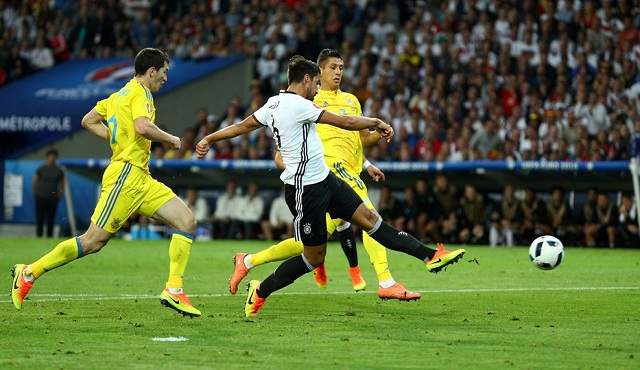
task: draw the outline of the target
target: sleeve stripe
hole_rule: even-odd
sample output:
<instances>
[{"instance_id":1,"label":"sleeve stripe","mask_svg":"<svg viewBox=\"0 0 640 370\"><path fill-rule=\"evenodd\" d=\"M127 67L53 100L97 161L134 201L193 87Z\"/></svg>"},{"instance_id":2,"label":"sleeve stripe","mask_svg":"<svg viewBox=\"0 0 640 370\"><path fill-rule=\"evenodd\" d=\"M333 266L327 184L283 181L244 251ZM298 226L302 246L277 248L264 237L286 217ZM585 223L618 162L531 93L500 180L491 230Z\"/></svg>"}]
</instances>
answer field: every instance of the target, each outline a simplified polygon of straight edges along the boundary
<instances>
[{"instance_id":1,"label":"sleeve stripe","mask_svg":"<svg viewBox=\"0 0 640 370\"><path fill-rule=\"evenodd\" d=\"M326 110L322 110L316 120L316 123L320 122L323 115L324 115L325 111Z\"/></svg>"},{"instance_id":2,"label":"sleeve stripe","mask_svg":"<svg viewBox=\"0 0 640 370\"><path fill-rule=\"evenodd\" d=\"M261 125L266 127L267 125L264 124L258 120L256 116L255 115L255 114L250 115Z\"/></svg>"}]
</instances>

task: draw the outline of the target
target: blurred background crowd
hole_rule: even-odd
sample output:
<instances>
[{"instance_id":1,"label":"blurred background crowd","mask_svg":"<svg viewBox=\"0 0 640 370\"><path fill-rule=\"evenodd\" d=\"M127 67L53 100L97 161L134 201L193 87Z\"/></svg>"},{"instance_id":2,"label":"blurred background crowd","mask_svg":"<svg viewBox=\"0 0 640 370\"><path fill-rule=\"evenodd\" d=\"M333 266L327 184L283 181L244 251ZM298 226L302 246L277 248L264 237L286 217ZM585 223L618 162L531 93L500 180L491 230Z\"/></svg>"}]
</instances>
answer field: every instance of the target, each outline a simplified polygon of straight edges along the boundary
<instances>
[{"instance_id":1,"label":"blurred background crowd","mask_svg":"<svg viewBox=\"0 0 640 370\"><path fill-rule=\"evenodd\" d=\"M224 112L209 112L206 106L195 113L193 125L183 131L183 148L176 152L154 144L154 158L192 158L195 143L206 134L234 123L256 110L272 94L286 86L286 61L293 53L314 60L322 48L336 48L344 55L345 67L342 89L356 94L366 115L377 116L393 124L397 135L391 143L380 143L366 151L370 161L453 161L483 159L606 161L630 158L632 137L640 133L640 9L633 0L500 1L496 0L405 1L241 0L188 0L164 1L142 0L105 1L39 0L22 1L0 0L0 86L72 58L131 56L142 47L155 46L167 50L172 57L196 60L242 54L254 60L254 77L249 100L233 99ZM593 212L578 208L556 214L549 209L565 202L562 189L552 192L555 206L536 198L532 191L519 191L517 211L506 212L504 200L514 189L504 188L505 198L496 202L468 187L455 191L455 202L427 203L443 217L434 221L435 211L419 212L413 218L394 211L393 192L383 189L380 197L387 216L424 238L438 237L450 241L464 241L527 240L532 229L566 233L587 246L604 239L604 245L612 244L612 229L622 227L624 215L633 211L626 196L611 200L593 190L588 197ZM209 156L219 159L272 159L272 144L269 133L262 130L249 136L217 144ZM402 201L417 202L417 210L424 210L425 185L418 182L412 190L404 188ZM607 220L610 227L586 230L595 216ZM533 212L526 207L527 201L538 205ZM401 213L413 208L403 205Z\"/></svg>"},{"instance_id":2,"label":"blurred background crowd","mask_svg":"<svg viewBox=\"0 0 640 370\"><path fill-rule=\"evenodd\" d=\"M165 49L175 58L201 59L242 54L255 60L255 83L250 101L231 101L226 112L198 112L194 127L183 134L190 145L172 156L189 157L195 141L206 133L236 121L255 110L269 96L286 85L285 67L288 57L297 53L314 60L322 47L338 48L343 54L346 66L342 87L359 97L365 115L380 116L393 124L398 134L394 142L369 149L369 159L402 161L487 159L609 160L629 158L631 135L640 129L640 77L639 7L632 1L532 1L395 1L239 1L187 1L116 0L96 1L47 0L19 1L0 0L0 84L72 58L130 56L143 46L157 46ZM220 146L214 155L221 158L268 158L271 141L261 133Z\"/></svg>"}]
</instances>

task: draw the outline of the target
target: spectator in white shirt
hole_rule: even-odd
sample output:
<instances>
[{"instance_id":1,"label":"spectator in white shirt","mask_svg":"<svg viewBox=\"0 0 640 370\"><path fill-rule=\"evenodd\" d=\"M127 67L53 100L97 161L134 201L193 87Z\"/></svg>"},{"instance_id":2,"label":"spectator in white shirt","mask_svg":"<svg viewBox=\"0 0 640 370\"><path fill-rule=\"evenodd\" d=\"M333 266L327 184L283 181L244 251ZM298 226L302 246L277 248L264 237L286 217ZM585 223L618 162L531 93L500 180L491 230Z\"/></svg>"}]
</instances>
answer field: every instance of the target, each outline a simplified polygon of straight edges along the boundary
<instances>
[{"instance_id":1,"label":"spectator in white shirt","mask_svg":"<svg viewBox=\"0 0 640 370\"><path fill-rule=\"evenodd\" d=\"M212 236L215 238L231 238L231 221L240 205L239 202L240 198L236 194L236 185L235 181L228 181L226 187L226 192L217 198L216 207L213 217L213 225Z\"/></svg>"},{"instance_id":2,"label":"spectator in white shirt","mask_svg":"<svg viewBox=\"0 0 640 370\"><path fill-rule=\"evenodd\" d=\"M268 81L273 87L275 81L272 81L279 71L278 61L275 57L275 51L272 49L268 49L265 54L261 55L258 60L256 68L261 81Z\"/></svg>"},{"instance_id":3,"label":"spectator in white shirt","mask_svg":"<svg viewBox=\"0 0 640 370\"><path fill-rule=\"evenodd\" d=\"M262 47L261 52L261 56L266 56L269 51L273 51L275 55L275 58L279 60L283 58L287 50L285 44L281 42L280 38L281 36L279 32L272 32L267 43Z\"/></svg>"},{"instance_id":4,"label":"spectator in white shirt","mask_svg":"<svg viewBox=\"0 0 640 370\"><path fill-rule=\"evenodd\" d=\"M34 68L39 69L46 69L50 68L54 65L55 61L51 49L47 47L45 42L44 35L40 34L37 38L35 46L28 54L28 59L30 63Z\"/></svg>"},{"instance_id":5,"label":"spectator in white shirt","mask_svg":"<svg viewBox=\"0 0 640 370\"><path fill-rule=\"evenodd\" d=\"M385 11L379 11L376 20L371 23L366 32L373 35L375 42L375 44L381 47L386 43L388 34L395 34L395 26L391 23L386 20Z\"/></svg>"},{"instance_id":6,"label":"spectator in white shirt","mask_svg":"<svg viewBox=\"0 0 640 370\"><path fill-rule=\"evenodd\" d=\"M207 202L203 197L199 196L198 190L194 188L188 188L185 198L185 202L189 208L193 211L195 218L198 224L207 223L209 219L209 206Z\"/></svg>"},{"instance_id":7,"label":"spectator in white shirt","mask_svg":"<svg viewBox=\"0 0 640 370\"><path fill-rule=\"evenodd\" d=\"M262 230L267 240L274 240L274 233L278 233L279 239L285 239L293 235L293 227L292 223L293 217L286 203L283 192L278 197L273 200L269 214L269 220L264 220L261 224Z\"/></svg>"},{"instance_id":8,"label":"spectator in white shirt","mask_svg":"<svg viewBox=\"0 0 640 370\"><path fill-rule=\"evenodd\" d=\"M583 122L590 136L596 136L600 132L606 130L610 125L610 123L604 103L604 98L598 96L592 92L589 96L589 103L586 107L586 114L583 118Z\"/></svg>"},{"instance_id":9,"label":"spectator in white shirt","mask_svg":"<svg viewBox=\"0 0 640 370\"><path fill-rule=\"evenodd\" d=\"M238 206L234 215L230 234L234 238L239 238L241 234L244 239L256 239L256 232L263 214L264 208L264 201L258 193L258 186L254 183L250 183L247 189L247 194L243 196L239 196Z\"/></svg>"}]
</instances>

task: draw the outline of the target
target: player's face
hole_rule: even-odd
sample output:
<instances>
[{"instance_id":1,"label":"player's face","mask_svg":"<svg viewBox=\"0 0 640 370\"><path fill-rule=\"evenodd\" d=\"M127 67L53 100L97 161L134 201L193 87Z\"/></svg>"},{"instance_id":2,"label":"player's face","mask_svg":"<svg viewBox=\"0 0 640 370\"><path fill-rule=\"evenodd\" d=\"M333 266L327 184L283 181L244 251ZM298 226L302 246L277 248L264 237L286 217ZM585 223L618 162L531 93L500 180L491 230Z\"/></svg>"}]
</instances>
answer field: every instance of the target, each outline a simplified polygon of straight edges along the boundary
<instances>
[{"instance_id":1,"label":"player's face","mask_svg":"<svg viewBox=\"0 0 640 370\"><path fill-rule=\"evenodd\" d=\"M314 96L316 95L319 82L319 76L315 76L315 77L309 79L307 83L306 90L306 98L310 100L313 100Z\"/></svg>"},{"instance_id":2,"label":"player's face","mask_svg":"<svg viewBox=\"0 0 640 370\"><path fill-rule=\"evenodd\" d=\"M158 70L152 69L150 78L151 76L150 90L154 92L159 90L162 86L167 81L169 68L168 64L165 62L164 66Z\"/></svg>"},{"instance_id":3,"label":"player's face","mask_svg":"<svg viewBox=\"0 0 640 370\"><path fill-rule=\"evenodd\" d=\"M321 69L321 77L323 85L327 87L332 90L338 89L341 83L342 75L343 77L344 64L343 60L339 58L332 57L327 60L324 65Z\"/></svg>"}]
</instances>

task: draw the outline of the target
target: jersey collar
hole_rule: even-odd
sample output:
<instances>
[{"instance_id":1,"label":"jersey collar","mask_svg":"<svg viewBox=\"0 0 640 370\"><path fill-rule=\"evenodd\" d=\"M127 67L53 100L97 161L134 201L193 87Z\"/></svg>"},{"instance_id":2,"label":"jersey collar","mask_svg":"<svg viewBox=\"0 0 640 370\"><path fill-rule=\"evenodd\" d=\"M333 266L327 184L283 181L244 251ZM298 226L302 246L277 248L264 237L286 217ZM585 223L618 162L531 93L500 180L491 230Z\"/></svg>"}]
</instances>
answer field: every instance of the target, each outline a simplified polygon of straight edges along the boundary
<instances>
[{"instance_id":1,"label":"jersey collar","mask_svg":"<svg viewBox=\"0 0 640 370\"><path fill-rule=\"evenodd\" d=\"M337 95L342 92L340 91L342 90L338 89L335 91L330 90L318 89L318 93L326 94L329 95L329 94L333 95Z\"/></svg>"}]
</instances>

